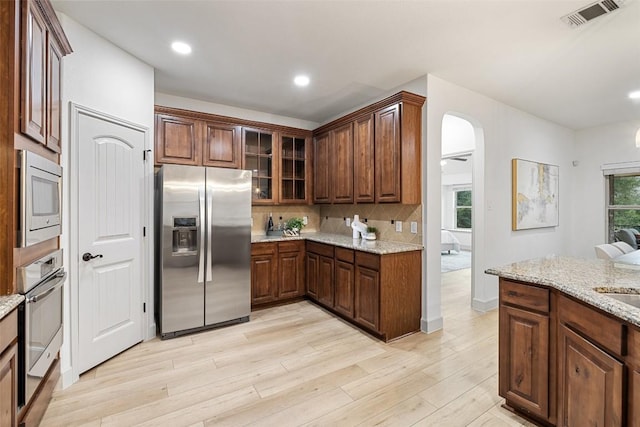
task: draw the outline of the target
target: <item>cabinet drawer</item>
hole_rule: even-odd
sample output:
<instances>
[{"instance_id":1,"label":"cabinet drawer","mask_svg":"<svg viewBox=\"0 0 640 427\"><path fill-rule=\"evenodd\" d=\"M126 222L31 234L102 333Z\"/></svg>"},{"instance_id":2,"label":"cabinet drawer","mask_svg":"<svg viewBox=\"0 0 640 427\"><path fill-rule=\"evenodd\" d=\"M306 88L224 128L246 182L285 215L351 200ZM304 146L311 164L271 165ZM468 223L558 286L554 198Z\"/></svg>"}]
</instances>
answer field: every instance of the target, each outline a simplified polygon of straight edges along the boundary
<instances>
[{"instance_id":1,"label":"cabinet drawer","mask_svg":"<svg viewBox=\"0 0 640 427\"><path fill-rule=\"evenodd\" d=\"M251 248L251 255L268 255L276 253L277 247L277 243L252 243Z\"/></svg>"},{"instance_id":2,"label":"cabinet drawer","mask_svg":"<svg viewBox=\"0 0 640 427\"><path fill-rule=\"evenodd\" d=\"M380 256L376 254L368 253L366 252L356 251L355 257L357 265L362 266L378 271L380 268Z\"/></svg>"},{"instance_id":3,"label":"cabinet drawer","mask_svg":"<svg viewBox=\"0 0 640 427\"><path fill-rule=\"evenodd\" d=\"M307 251L321 255L333 258L334 256L334 246L313 242L307 241Z\"/></svg>"},{"instance_id":4,"label":"cabinet drawer","mask_svg":"<svg viewBox=\"0 0 640 427\"><path fill-rule=\"evenodd\" d=\"M558 314L560 322L564 323L580 333L591 341L604 347L617 355L624 356L626 353L626 346L624 342L625 327L622 322L614 320L599 312L582 304L560 295L558 299Z\"/></svg>"},{"instance_id":5,"label":"cabinet drawer","mask_svg":"<svg viewBox=\"0 0 640 427\"><path fill-rule=\"evenodd\" d=\"M346 262L352 264L354 263L354 252L353 250L337 247L335 249L335 258L338 260Z\"/></svg>"},{"instance_id":6,"label":"cabinet drawer","mask_svg":"<svg viewBox=\"0 0 640 427\"><path fill-rule=\"evenodd\" d=\"M0 355L8 347L9 347L17 336L17 314L18 310L14 309L11 313L4 317L0 322Z\"/></svg>"},{"instance_id":7,"label":"cabinet drawer","mask_svg":"<svg viewBox=\"0 0 640 427\"><path fill-rule=\"evenodd\" d=\"M294 241L282 242L278 243L278 249L280 253L300 252L300 251L304 249L304 241L300 240L296 241Z\"/></svg>"},{"instance_id":8,"label":"cabinet drawer","mask_svg":"<svg viewBox=\"0 0 640 427\"><path fill-rule=\"evenodd\" d=\"M549 312L549 290L533 286L508 281L508 280L500 279L500 295L501 303L504 303L529 309L542 312Z\"/></svg>"}]
</instances>

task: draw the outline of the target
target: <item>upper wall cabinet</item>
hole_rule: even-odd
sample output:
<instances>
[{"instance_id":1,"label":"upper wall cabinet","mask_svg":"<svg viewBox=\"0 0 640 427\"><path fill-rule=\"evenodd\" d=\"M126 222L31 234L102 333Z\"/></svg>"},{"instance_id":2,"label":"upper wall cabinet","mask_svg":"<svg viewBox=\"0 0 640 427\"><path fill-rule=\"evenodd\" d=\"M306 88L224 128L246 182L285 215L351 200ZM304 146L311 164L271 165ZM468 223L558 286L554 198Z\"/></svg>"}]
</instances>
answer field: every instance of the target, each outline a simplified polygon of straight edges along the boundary
<instances>
[{"instance_id":1,"label":"upper wall cabinet","mask_svg":"<svg viewBox=\"0 0 640 427\"><path fill-rule=\"evenodd\" d=\"M71 48L48 1L42 0L29 0L20 3L21 11L21 82L20 129L22 133L57 153L61 152L61 60L64 55L71 53Z\"/></svg>"},{"instance_id":2,"label":"upper wall cabinet","mask_svg":"<svg viewBox=\"0 0 640 427\"><path fill-rule=\"evenodd\" d=\"M311 156L310 143L311 131L192 111L160 106L155 106L155 164L176 164L220 167L251 170L253 179L253 204L258 205L291 204L308 204L311 199Z\"/></svg>"},{"instance_id":3,"label":"upper wall cabinet","mask_svg":"<svg viewBox=\"0 0 640 427\"><path fill-rule=\"evenodd\" d=\"M388 203L421 204L421 113L425 98L408 92L401 92L390 97L329 123L314 131L314 149L316 155L314 159L314 203ZM328 168L332 172L324 172Z\"/></svg>"}]
</instances>

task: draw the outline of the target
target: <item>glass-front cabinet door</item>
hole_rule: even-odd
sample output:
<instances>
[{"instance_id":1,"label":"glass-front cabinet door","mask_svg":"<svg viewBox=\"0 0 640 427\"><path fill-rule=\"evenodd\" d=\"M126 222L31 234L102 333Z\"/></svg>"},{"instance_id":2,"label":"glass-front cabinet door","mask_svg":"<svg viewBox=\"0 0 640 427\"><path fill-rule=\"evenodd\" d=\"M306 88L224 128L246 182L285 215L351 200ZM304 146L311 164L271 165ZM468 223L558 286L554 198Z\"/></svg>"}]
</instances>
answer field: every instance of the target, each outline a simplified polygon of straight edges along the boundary
<instances>
[{"instance_id":1,"label":"glass-front cabinet door","mask_svg":"<svg viewBox=\"0 0 640 427\"><path fill-rule=\"evenodd\" d=\"M252 171L252 200L253 204L271 204L276 201L277 193L274 187L277 165L274 161L274 135L270 132L256 129L244 128L243 133L244 157L244 169Z\"/></svg>"},{"instance_id":2,"label":"glass-front cabinet door","mask_svg":"<svg viewBox=\"0 0 640 427\"><path fill-rule=\"evenodd\" d=\"M281 139L281 145L280 154L281 158L280 181L280 203L307 203L309 199L306 185L308 168L306 141L304 137L284 135Z\"/></svg>"}]
</instances>

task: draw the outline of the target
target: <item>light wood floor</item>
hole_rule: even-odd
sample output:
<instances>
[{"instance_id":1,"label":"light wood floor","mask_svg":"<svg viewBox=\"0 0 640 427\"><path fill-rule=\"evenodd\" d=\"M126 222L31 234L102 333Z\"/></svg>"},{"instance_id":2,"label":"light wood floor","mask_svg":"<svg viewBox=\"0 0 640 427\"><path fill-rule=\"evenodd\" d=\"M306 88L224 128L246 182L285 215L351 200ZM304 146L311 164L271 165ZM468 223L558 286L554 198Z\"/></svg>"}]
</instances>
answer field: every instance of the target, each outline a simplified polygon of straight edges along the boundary
<instances>
[{"instance_id":1,"label":"light wood floor","mask_svg":"<svg viewBox=\"0 0 640 427\"><path fill-rule=\"evenodd\" d=\"M469 269L443 274L443 300L444 330L433 334L417 333L389 344L375 340L310 303L303 302L255 312L249 323L164 341L154 340L140 344L81 376L80 381L62 392L57 390L41 424L45 427L79 425L102 426L292 426L307 425L330 426L413 426L531 426L499 406L502 402L497 393L497 311L479 314L469 308Z\"/></svg>"}]
</instances>

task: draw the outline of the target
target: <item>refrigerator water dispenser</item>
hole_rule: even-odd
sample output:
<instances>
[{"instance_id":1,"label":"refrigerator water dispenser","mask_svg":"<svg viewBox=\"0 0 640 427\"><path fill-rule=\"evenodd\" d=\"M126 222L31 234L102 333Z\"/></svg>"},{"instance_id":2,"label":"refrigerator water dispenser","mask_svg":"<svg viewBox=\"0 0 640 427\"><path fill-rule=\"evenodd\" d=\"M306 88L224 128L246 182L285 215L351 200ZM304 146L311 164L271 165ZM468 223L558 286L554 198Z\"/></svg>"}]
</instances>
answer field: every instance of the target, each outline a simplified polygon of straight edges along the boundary
<instances>
[{"instance_id":1,"label":"refrigerator water dispenser","mask_svg":"<svg viewBox=\"0 0 640 427\"><path fill-rule=\"evenodd\" d=\"M173 217L173 229L172 231L173 239L172 257L173 256L196 255L198 242L197 237L197 218L195 217Z\"/></svg>"}]
</instances>

